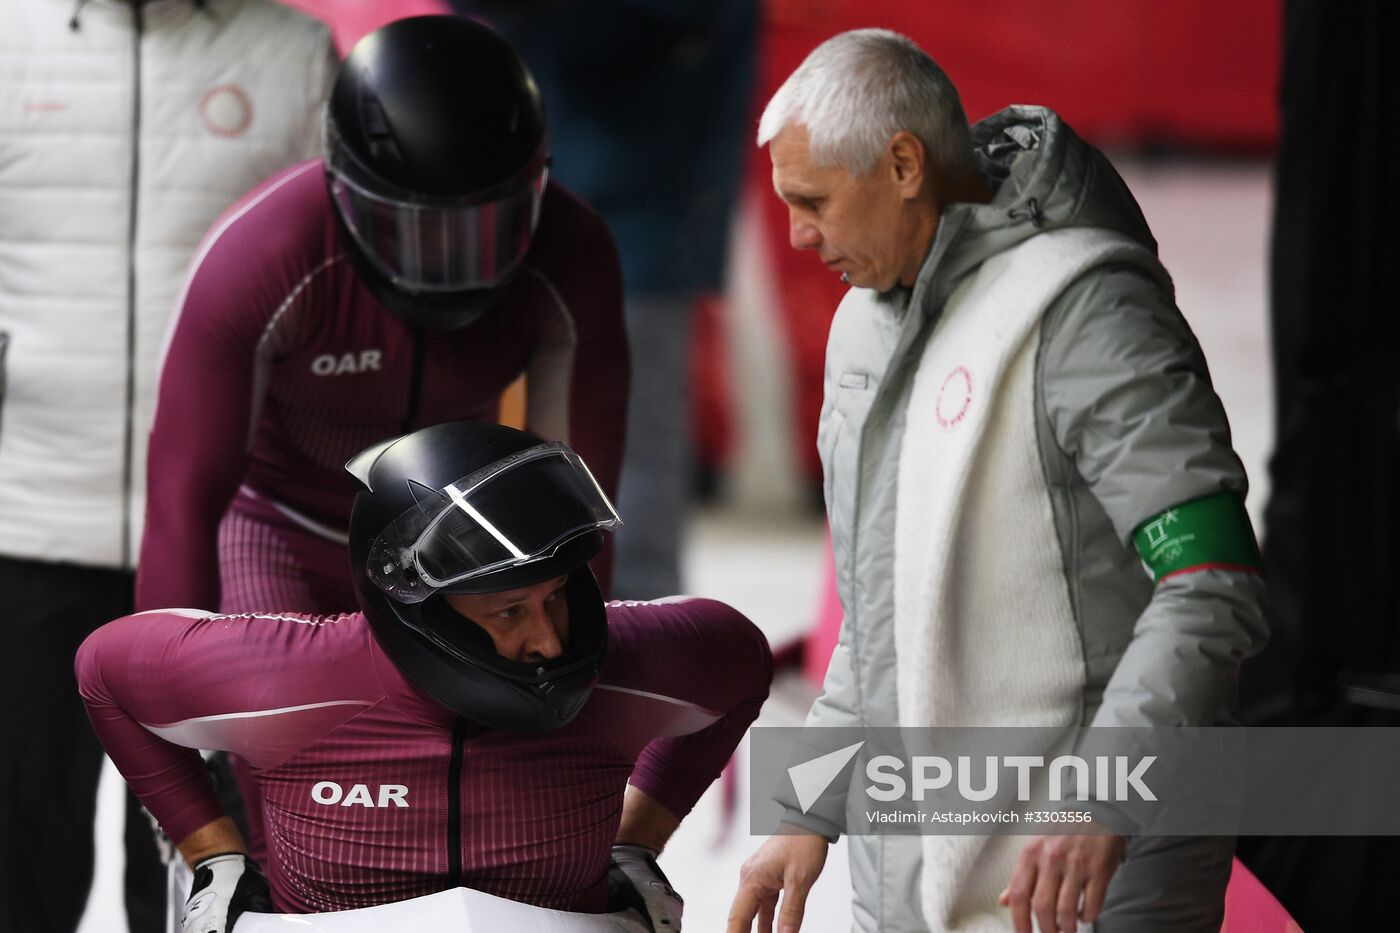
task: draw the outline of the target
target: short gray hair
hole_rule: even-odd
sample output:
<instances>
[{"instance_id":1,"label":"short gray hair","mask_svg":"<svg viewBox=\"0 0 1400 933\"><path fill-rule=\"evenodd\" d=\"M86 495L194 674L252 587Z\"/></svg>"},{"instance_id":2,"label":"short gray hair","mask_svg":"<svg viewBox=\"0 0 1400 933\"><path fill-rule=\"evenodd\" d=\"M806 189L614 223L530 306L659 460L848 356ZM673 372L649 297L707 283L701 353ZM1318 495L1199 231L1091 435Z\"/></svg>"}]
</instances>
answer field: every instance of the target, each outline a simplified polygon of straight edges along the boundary
<instances>
[{"instance_id":1,"label":"short gray hair","mask_svg":"<svg viewBox=\"0 0 1400 933\"><path fill-rule=\"evenodd\" d=\"M949 178L971 174L975 166L967 119L955 87L941 68L911 40L887 29L863 29L841 33L815 48L772 97L760 118L757 144L765 146L788 124L802 124L809 134L812 158L819 166L843 168L860 177L873 171L893 135L903 130L921 141L933 165Z\"/></svg>"}]
</instances>

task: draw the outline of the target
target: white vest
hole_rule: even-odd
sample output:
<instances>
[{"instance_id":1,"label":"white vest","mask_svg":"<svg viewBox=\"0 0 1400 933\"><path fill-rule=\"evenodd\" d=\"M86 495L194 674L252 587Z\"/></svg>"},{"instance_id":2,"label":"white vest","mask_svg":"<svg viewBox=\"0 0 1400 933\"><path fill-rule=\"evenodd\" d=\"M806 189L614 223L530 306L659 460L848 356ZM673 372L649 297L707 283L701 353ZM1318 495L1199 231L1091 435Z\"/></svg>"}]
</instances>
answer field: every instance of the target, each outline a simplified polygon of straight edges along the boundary
<instances>
[{"instance_id":1,"label":"white vest","mask_svg":"<svg viewBox=\"0 0 1400 933\"><path fill-rule=\"evenodd\" d=\"M73 0L0 0L0 328L9 338L0 416L0 555L110 567L133 567L144 513L146 447L154 401L158 359L172 307L199 239L223 210L267 175L319 151L320 111L334 75L335 58L328 31L321 24L269 0L209 0L201 10L186 0L150 0L140 6L141 30L135 28L137 5L125 0L87 0L76 13Z\"/></svg>"},{"instance_id":2,"label":"white vest","mask_svg":"<svg viewBox=\"0 0 1400 933\"><path fill-rule=\"evenodd\" d=\"M900 726L1065 726L1079 721L1084 683L1083 654L1065 583L1063 559L1035 436L1035 360L1041 316L1062 290L1087 269L1111 260L1151 261L1148 251L1127 238L1102 230L1072 229L1038 235L988 261L953 293L925 346L910 395L898 477L894 572L895 635ZM921 905L931 931L1009 932L1008 913L995 905L1026 839L1013 836L924 836Z\"/></svg>"}]
</instances>

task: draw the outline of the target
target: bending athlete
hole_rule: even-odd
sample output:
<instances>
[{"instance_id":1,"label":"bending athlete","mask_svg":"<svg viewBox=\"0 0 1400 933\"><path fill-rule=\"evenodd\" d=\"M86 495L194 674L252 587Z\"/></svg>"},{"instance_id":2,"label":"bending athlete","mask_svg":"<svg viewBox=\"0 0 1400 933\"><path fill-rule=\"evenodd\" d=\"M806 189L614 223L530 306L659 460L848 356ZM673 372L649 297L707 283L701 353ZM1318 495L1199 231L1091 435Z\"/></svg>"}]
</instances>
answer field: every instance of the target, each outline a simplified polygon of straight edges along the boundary
<instances>
[{"instance_id":1,"label":"bending athlete","mask_svg":"<svg viewBox=\"0 0 1400 933\"><path fill-rule=\"evenodd\" d=\"M344 566L351 483L340 467L362 448L428 425L460 420L497 421L501 395L522 373L528 377L526 429L579 450L610 497L615 493L621 459L629 374L618 259L606 226L590 208L549 180L545 110L532 77L502 38L476 22L453 15L399 19L361 39L340 66L325 114L325 155L274 176L235 205L208 234L179 303L162 369L149 451L146 527L136 585L136 609L185 607L233 612L276 609L323 613L348 611L356 604ZM607 591L607 566L598 573Z\"/></svg>"},{"instance_id":2,"label":"bending athlete","mask_svg":"<svg viewBox=\"0 0 1400 933\"><path fill-rule=\"evenodd\" d=\"M322 911L374 906L462 885L539 906L596 913L609 908L610 863L619 896L634 895L656 930L680 930L680 902L653 861L669 836L724 765L768 693L772 660L763 635L736 610L704 598L604 604L588 564L619 519L583 461L570 449L503 426L462 422L440 425L368 449L346 465L359 484L350 522L351 571L361 612L345 615L149 611L120 619L95 632L79 650L76 673L89 714L108 753L196 872L183 924L186 933L226 933L243 910ZM232 750L248 761L265 803L269 846L265 881L209 786L197 748Z\"/></svg>"}]
</instances>

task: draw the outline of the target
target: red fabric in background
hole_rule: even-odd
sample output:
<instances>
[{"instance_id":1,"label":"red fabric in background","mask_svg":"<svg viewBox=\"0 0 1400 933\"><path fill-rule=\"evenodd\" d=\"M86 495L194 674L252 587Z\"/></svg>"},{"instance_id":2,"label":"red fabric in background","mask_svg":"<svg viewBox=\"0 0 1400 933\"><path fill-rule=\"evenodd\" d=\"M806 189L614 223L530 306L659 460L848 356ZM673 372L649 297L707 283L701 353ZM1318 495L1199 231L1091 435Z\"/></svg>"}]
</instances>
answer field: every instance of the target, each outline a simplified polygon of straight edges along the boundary
<instances>
[{"instance_id":1,"label":"red fabric in background","mask_svg":"<svg viewBox=\"0 0 1400 933\"><path fill-rule=\"evenodd\" d=\"M1015 102L1055 108L1087 140L1111 148L1158 146L1236 153L1268 154L1279 132L1274 93L1281 56L1281 4L1276 0L1243 0L1230 4L1197 0L942 0L914 3L896 0L768 0L760 55L759 108L816 45L837 32L874 25L909 35L936 59L957 85L970 120L975 121ZM812 257L789 247L786 210L772 193L767 151L753 151L746 196L759 198L782 304L779 313L787 338L794 379L794 450L809 483L821 475L815 444L826 333L845 287Z\"/></svg>"},{"instance_id":2,"label":"red fabric in background","mask_svg":"<svg viewBox=\"0 0 1400 933\"><path fill-rule=\"evenodd\" d=\"M1221 933L1303 933L1302 929L1277 899L1248 869L1243 863L1236 858L1228 885L1225 900L1225 917Z\"/></svg>"},{"instance_id":3,"label":"red fabric in background","mask_svg":"<svg viewBox=\"0 0 1400 933\"><path fill-rule=\"evenodd\" d=\"M724 298L717 295L703 295L696 302L691 361L691 379L693 388L690 405L693 429L694 459L699 467L718 473L730 463L736 444L736 433L733 385L735 376L726 350L724 328Z\"/></svg>"},{"instance_id":4,"label":"red fabric in background","mask_svg":"<svg viewBox=\"0 0 1400 933\"><path fill-rule=\"evenodd\" d=\"M1094 143L1130 145L1156 141L1252 152L1269 152L1277 136L1275 89L1281 54L1281 4L1276 0L1241 0L1227 5L1209 0L951 0L915 3L897 0L769 0L759 89L762 104L814 46L839 31L870 26L890 28L910 36L937 60L959 88L970 120L977 120L1013 102L1051 106Z\"/></svg>"}]
</instances>

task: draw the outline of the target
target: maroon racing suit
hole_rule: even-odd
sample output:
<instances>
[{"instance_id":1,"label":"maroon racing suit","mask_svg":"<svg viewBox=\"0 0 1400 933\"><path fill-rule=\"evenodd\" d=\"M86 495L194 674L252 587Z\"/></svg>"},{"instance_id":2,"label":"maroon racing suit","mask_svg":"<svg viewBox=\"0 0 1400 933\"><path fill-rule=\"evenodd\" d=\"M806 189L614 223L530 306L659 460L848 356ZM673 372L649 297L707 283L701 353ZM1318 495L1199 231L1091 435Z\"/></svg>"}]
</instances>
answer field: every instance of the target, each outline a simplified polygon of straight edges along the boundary
<instances>
[{"instance_id":1,"label":"maroon racing suit","mask_svg":"<svg viewBox=\"0 0 1400 933\"><path fill-rule=\"evenodd\" d=\"M604 910L609 859L628 781L682 818L721 770L767 696L773 666L765 638L745 617L722 603L678 597L661 603L609 603L609 643L600 681L574 721L554 732L489 730L458 717L415 688L379 648L362 613L326 617L256 614L222 616L187 610L145 612L111 622L86 639L75 666L90 718L110 757L171 838L178 840L222 815L195 748L232 750L249 762L266 803L269 876L278 910L294 912L352 909L401 900L460 885L549 908L591 912Z\"/></svg>"},{"instance_id":2,"label":"maroon racing suit","mask_svg":"<svg viewBox=\"0 0 1400 933\"><path fill-rule=\"evenodd\" d=\"M528 375L528 430L574 447L611 497L615 497L623 439L629 374L618 262L607 228L593 211L555 184L545 192L537 233L519 269L493 307L469 327L427 331L409 326L380 304L355 272L326 191L322 161L300 164L266 181L232 208L207 235L179 304L164 360L149 451L146 523L136 588L136 608L185 607L232 612L282 610L326 614L354 610L345 534L356 486L343 465L369 445L428 425L457 420L496 420L501 393L522 373ZM606 593L607 569L594 564Z\"/></svg>"}]
</instances>

